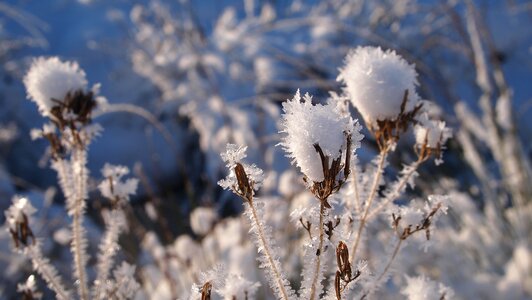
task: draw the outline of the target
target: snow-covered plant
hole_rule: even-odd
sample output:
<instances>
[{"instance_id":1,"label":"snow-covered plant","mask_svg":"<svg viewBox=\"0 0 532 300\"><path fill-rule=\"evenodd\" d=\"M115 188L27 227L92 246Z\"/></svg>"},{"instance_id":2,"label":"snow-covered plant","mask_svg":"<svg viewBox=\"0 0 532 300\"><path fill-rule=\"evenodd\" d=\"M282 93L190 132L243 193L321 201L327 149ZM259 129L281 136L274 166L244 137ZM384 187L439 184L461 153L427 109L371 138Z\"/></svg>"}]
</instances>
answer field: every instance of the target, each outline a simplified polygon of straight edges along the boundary
<instances>
[{"instance_id":1,"label":"snow-covered plant","mask_svg":"<svg viewBox=\"0 0 532 300\"><path fill-rule=\"evenodd\" d=\"M105 165L102 172L106 179L99 186L103 195L113 202L113 208L106 218L107 230L102 240L98 257L98 275L91 295L88 283L87 263L90 257L87 251L88 245L84 220L86 204L88 197L89 172L87 168L87 152L89 144L100 133L101 129L98 124L90 124L92 113L98 103L103 104L106 98L98 96L99 85L95 85L92 89L88 90L84 71L80 69L76 62L62 62L57 57L47 58L40 57L34 60L24 80L29 98L37 104L42 115L50 119L51 123L45 124L42 130L34 129L31 134L33 138L45 138L50 142L51 166L57 171L59 184L66 199L67 214L72 217L71 230L71 250L74 262L73 273L79 299L85 300L93 297L101 299L114 295L120 299L130 299L135 293L135 283L130 270L123 266L115 273L115 281L108 280L113 266L112 259L116 252L118 236L126 227L125 217L121 207L136 191L138 180L130 179L123 182L122 177L130 171L124 167ZM6 213L6 219L16 248L22 247L22 251L32 260L34 268L47 282L59 299L71 299L70 293L62 284L62 280L55 269L42 254L39 241L34 235L29 225L29 216L35 211L26 198L15 199L14 203Z\"/></svg>"},{"instance_id":2,"label":"snow-covered plant","mask_svg":"<svg viewBox=\"0 0 532 300\"><path fill-rule=\"evenodd\" d=\"M394 201L402 192L406 183L415 172L415 168L410 168L400 180L396 191L388 194L389 198L380 200L382 207L376 207L371 204L377 196L377 190L381 182L380 175L383 171L386 153L392 149L391 144L395 140L382 140L388 144L381 151L377 168L373 175L373 182L366 199L355 199L359 207L364 206L356 216L355 212L346 211L347 218L329 216L329 209L333 208L329 202L329 197L334 196L347 180L352 169L351 165L354 152L353 139L357 147L361 138L360 129L352 119L339 111L335 102L325 105L313 105L311 96L307 94L302 100L298 91L294 98L283 104L284 112L280 131L285 134L281 143L291 159L302 171L310 191L318 199L319 209L310 209L304 221L301 212L291 218L299 221L308 233L310 239L305 243L300 298L318 299L322 294L340 299L347 296L361 275L361 271L352 266L365 225L369 222L370 208L373 216L385 207L388 212ZM266 243L265 234L271 231L266 223L259 218L254 205L255 185L259 173L255 166L244 165L240 162L245 156L245 148L228 144L228 151L221 155L230 171L227 179L220 181L221 186L232 190L247 202L250 217L255 226L258 248L264 250L262 261L269 274L270 285L280 299L287 299L290 295L284 290L291 288L284 285L285 279L281 277L279 271L281 267L276 250ZM430 239L430 228L435 218L441 210L445 211L447 204L435 197L416 220L403 213L392 213L393 220L392 225L396 232L397 244L386 265L373 283L362 289L362 297L372 294L385 276L397 255L403 241L419 231L424 231L427 239ZM418 154L418 165L431 156L431 150L439 153L443 148L443 144L448 137L445 127L441 127L436 145L426 138L423 142L422 149ZM338 268L327 292L323 285L329 267L326 263L331 257L326 250L336 246L330 242L338 240L337 259ZM404 132L413 121L419 107L407 117L401 119ZM358 176L350 183L359 186L363 184ZM343 222L347 222L346 232L337 227ZM348 247L342 240L353 244L351 255ZM353 241L351 232L354 228L356 233ZM358 224L357 228L348 224ZM397 116L404 112L404 107ZM352 222L354 218L360 222Z\"/></svg>"},{"instance_id":3,"label":"snow-covered plant","mask_svg":"<svg viewBox=\"0 0 532 300\"><path fill-rule=\"evenodd\" d=\"M31 228L31 217L36 211L28 199L23 197L13 197L13 203L5 213L8 229L10 233L16 249L20 251L31 260L34 270L41 275L58 299L66 300L71 298L71 293L64 287L63 282L56 269L51 265L49 260L42 255L42 243L35 237ZM33 292L33 288L27 284L21 286L21 290L24 294Z\"/></svg>"},{"instance_id":4,"label":"snow-covered plant","mask_svg":"<svg viewBox=\"0 0 532 300\"><path fill-rule=\"evenodd\" d=\"M353 140L358 142L361 138L358 125L354 120L347 116L342 116L333 102L326 105L313 105L311 96L307 93L302 100L298 91L292 100L287 101L283 105L284 112L281 132L286 134L282 144L294 164L298 166L304 174L310 190L320 202L319 219L309 219L307 224L317 226L319 231L318 239L311 242L308 246L308 253L319 253L306 262L310 268L304 270L304 275L302 297L312 299L317 299L320 293L323 270L321 254L324 250L325 228L324 219L328 214L327 209L332 208L328 201L330 196L338 191L347 179L351 171L350 165L353 152Z\"/></svg>"},{"instance_id":5,"label":"snow-covered plant","mask_svg":"<svg viewBox=\"0 0 532 300\"><path fill-rule=\"evenodd\" d=\"M27 90L28 98L37 104L40 113L46 117L53 117L52 108L67 104L62 102L66 99L67 94L71 94L69 98L75 93L79 91L85 91L88 84L85 73L76 62L63 62L57 57L46 58L40 57L34 60L31 67L24 78L24 83ZM93 104L87 103L89 108Z\"/></svg>"},{"instance_id":6,"label":"snow-covered plant","mask_svg":"<svg viewBox=\"0 0 532 300\"><path fill-rule=\"evenodd\" d=\"M360 113L369 129L375 133L377 142L381 148L387 148L389 143L394 143L402 132L406 130L421 107L416 89L418 84L417 75L414 66L409 64L400 56L392 50L383 51L380 47L358 47L347 55L344 67L340 69L340 74L337 79L345 84L346 96Z\"/></svg>"},{"instance_id":7,"label":"snow-covered plant","mask_svg":"<svg viewBox=\"0 0 532 300\"><path fill-rule=\"evenodd\" d=\"M26 175L11 176L23 157L24 126L9 127L19 119L32 123L35 119L12 113L13 105L1 105L0 114L16 121L0 123L0 196L8 199L16 192L37 208L38 214L22 201L7 210L5 229L0 232L1 254L12 244L18 249L0 261L6 272L0 283L0 293L12 298L18 280L22 297L32 298L52 296L62 299L287 299L528 299L531 295L531 169L527 105L521 106L528 90L520 83L530 72L526 59L529 54L528 7L519 1L499 1L483 6L482 14L476 10L477 1L356 0L282 1L235 0L205 9L199 1L149 1L133 6L128 19L119 6L107 12L108 19L127 29L128 47L104 47L101 39L89 40L92 54L104 50L118 76L106 76L112 93L142 104L143 110L119 103L113 110L127 109L149 120L171 145L170 156L156 141L137 148L138 140L122 134L120 144L143 153L150 151L148 163L137 164L133 173L142 180L129 179L127 167L105 165L101 179L90 180L88 172L111 160L126 164L138 158L128 154L112 157L110 151L94 151L87 165L87 149L100 130L91 120L101 114L94 110L102 107L97 86L92 87L77 63L39 57L24 79L29 97L49 122L31 134L34 139L44 137L51 145L40 165L48 158L58 173L68 212L42 193ZM23 62L8 49L19 49L19 42L4 33L11 27L0 25L0 103L23 97L4 88L20 76ZM45 25L9 5L0 3L0 16ZM242 201L215 186L226 164L227 177L218 183L237 194ZM127 130L152 131L127 119ZM118 263L122 250L135 266ZM143 194L128 205L140 182ZM22 263L25 256L33 263L34 271ZM73 255L59 246L72 243ZM68 266L72 255L76 266L71 273ZM103 118L112 139L116 133ZM95 61L89 53L79 62ZM362 125L367 133L361 150ZM316 96L295 94L298 88ZM361 125L350 114L357 110ZM178 160L179 168L173 169L170 160ZM90 203L89 218L82 206ZM50 290L44 289L39 277L44 279ZM492 30L502 26L519 30ZM441 173L442 154L447 163ZM237 214L242 203L246 213ZM104 141L94 146L108 148ZM168 169L180 175L167 176ZM455 138L450 140L449 124ZM125 39L112 39L116 45Z\"/></svg>"},{"instance_id":8,"label":"snow-covered plant","mask_svg":"<svg viewBox=\"0 0 532 300\"><path fill-rule=\"evenodd\" d=\"M416 147L419 152L419 156L423 157L434 153L437 158L436 163L441 161L440 155L445 146L446 141L450 138L452 134L449 128L445 127L445 122L439 121L429 120L428 115L426 113L422 114L414 128L416 143Z\"/></svg>"},{"instance_id":9,"label":"snow-covered plant","mask_svg":"<svg viewBox=\"0 0 532 300\"><path fill-rule=\"evenodd\" d=\"M282 132L286 134L281 144L294 164L299 167L302 173L307 177L309 184L330 179L325 177L327 171L331 172L330 176L334 181L340 170L340 163L345 163L345 178L350 173L349 165L353 149L351 144L353 139L359 141L359 133L354 131L357 123L347 116L343 116L336 110L336 106L332 103L326 105L312 104L312 98L308 93L302 99L298 90L293 99L283 103ZM334 165L338 165L336 169L331 170Z\"/></svg>"},{"instance_id":10,"label":"snow-covered plant","mask_svg":"<svg viewBox=\"0 0 532 300\"><path fill-rule=\"evenodd\" d=\"M249 218L251 223L251 229L260 257L260 267L266 269L267 277L270 286L278 299L291 299L295 297L295 293L291 287L289 282L282 270L279 258L278 249L271 237L271 230L266 225L263 219L263 209L264 204L254 197L255 192L262 180L262 170L254 165L249 165L242 162L242 159L246 157L246 147L239 146L232 144L228 144L226 153L222 153L222 159L225 161L230 172L226 179L220 181L219 183L223 188L232 190L236 194L242 198L246 207L246 214Z\"/></svg>"}]
</instances>

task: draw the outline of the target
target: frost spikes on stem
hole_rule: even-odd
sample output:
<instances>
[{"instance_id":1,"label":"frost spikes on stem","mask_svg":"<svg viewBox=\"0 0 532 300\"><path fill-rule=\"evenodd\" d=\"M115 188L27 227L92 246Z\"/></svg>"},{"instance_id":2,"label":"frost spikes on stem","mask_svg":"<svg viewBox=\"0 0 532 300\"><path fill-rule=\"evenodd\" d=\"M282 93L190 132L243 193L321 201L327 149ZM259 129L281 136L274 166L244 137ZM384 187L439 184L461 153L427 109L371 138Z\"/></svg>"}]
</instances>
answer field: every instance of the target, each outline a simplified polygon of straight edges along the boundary
<instances>
[{"instance_id":1,"label":"frost spikes on stem","mask_svg":"<svg viewBox=\"0 0 532 300\"><path fill-rule=\"evenodd\" d=\"M242 147L232 144L228 144L226 152L221 154L222 158L226 163L230 171L226 179L218 181L218 184L225 189L229 189L246 201L246 212L251 222L252 231L254 235L256 245L259 251L259 259L261 262L261 268L265 268L267 276L271 287L278 298L287 300L294 298L294 293L290 286L289 282L282 273L282 269L270 233L270 228L267 227L260 213L261 205L258 205L254 199L254 189L261 185L262 177L262 170L253 165L242 164L241 161L246 155L245 153L246 147Z\"/></svg>"}]
</instances>

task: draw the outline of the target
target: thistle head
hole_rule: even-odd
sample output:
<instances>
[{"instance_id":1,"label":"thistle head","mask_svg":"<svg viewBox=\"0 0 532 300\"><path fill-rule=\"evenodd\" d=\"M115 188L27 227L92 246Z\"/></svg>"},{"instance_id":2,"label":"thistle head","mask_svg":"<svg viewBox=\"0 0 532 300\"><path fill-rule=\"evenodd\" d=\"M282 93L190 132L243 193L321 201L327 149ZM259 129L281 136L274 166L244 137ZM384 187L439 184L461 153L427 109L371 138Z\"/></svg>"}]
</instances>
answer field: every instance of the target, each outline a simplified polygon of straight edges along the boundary
<instances>
[{"instance_id":1,"label":"thistle head","mask_svg":"<svg viewBox=\"0 0 532 300\"><path fill-rule=\"evenodd\" d=\"M355 146L361 138L358 123L350 117L340 113L334 104L318 105L312 105L312 97L308 94L302 97L298 91L293 98L283 103L283 116L280 132L285 134L281 143L288 157L292 159L292 163L300 168L310 189L319 199L323 200L340 187L350 173L350 162ZM342 180L339 175L343 175Z\"/></svg>"},{"instance_id":2,"label":"thistle head","mask_svg":"<svg viewBox=\"0 0 532 300\"><path fill-rule=\"evenodd\" d=\"M375 135L381 149L394 142L398 139L400 134L406 130L421 107L416 90L418 84L416 72L414 66L409 64L400 56L392 50L383 51L380 47L358 47L349 53L346 58L344 67L340 69L340 73L337 79L345 84L345 92L355 108L359 111L367 126Z\"/></svg>"}]
</instances>

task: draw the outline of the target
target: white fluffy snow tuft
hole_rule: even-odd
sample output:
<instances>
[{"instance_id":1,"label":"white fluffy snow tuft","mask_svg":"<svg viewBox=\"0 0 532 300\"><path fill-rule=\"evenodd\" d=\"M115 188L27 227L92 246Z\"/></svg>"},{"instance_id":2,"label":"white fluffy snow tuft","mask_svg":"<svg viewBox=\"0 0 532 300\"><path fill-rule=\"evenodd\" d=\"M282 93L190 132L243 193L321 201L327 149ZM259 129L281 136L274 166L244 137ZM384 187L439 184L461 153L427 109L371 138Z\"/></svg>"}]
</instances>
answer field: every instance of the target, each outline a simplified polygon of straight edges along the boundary
<instances>
[{"instance_id":1,"label":"white fluffy snow tuft","mask_svg":"<svg viewBox=\"0 0 532 300\"><path fill-rule=\"evenodd\" d=\"M411 111L419 100L416 90L417 83L417 74L413 65L408 64L402 57L398 55L392 50L383 51L380 47L358 47L350 52L345 59L345 66L340 69L340 73L337 79L345 84L345 90L347 95L363 117L367 126L376 127L376 120L395 120L400 113L402 103L405 91L408 90L408 100L405 107L405 112Z\"/></svg>"},{"instance_id":2,"label":"white fluffy snow tuft","mask_svg":"<svg viewBox=\"0 0 532 300\"><path fill-rule=\"evenodd\" d=\"M29 70L23 79L27 92L28 98L37 104L40 112L44 116L50 116L50 110L59 104L52 99L60 101L64 99L67 93L79 90L85 90L88 84L85 73L79 66L77 62L63 62L57 57L44 58L44 56L34 59Z\"/></svg>"},{"instance_id":3,"label":"white fluffy snow tuft","mask_svg":"<svg viewBox=\"0 0 532 300\"><path fill-rule=\"evenodd\" d=\"M342 153L346 145L346 134L360 134L355 131L355 121L351 118L340 114L333 104L321 105L312 105L312 97L307 93L302 99L298 90L295 95L294 98L283 103L283 115L281 132L286 134L281 144L292 160L311 181L318 182L323 181L324 177L320 156L313 145L318 144L326 156L330 156L330 161L339 157Z\"/></svg>"}]
</instances>

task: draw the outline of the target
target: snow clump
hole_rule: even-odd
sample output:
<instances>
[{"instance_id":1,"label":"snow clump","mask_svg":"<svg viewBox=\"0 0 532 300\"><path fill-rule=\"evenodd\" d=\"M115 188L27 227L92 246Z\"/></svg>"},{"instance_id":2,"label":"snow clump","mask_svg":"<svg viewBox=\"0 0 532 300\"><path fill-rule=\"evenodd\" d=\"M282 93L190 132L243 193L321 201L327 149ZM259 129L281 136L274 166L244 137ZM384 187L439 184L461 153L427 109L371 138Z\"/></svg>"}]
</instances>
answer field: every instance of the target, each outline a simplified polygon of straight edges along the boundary
<instances>
[{"instance_id":1,"label":"snow clump","mask_svg":"<svg viewBox=\"0 0 532 300\"><path fill-rule=\"evenodd\" d=\"M316 182L320 182L324 180L323 168L319 154L316 150L315 145L319 145L325 156L329 157L330 161L339 158L340 155L345 154L346 142L346 136L351 134L357 137L352 140L359 140L360 133L355 130L356 121L348 116L343 116L336 108L334 104L320 105L322 104L312 105L312 98L308 93L302 98L298 90L293 98L283 103L283 110L284 112L281 125L281 132L286 134L280 144L288 154L294 164L298 166L303 174L312 181Z\"/></svg>"},{"instance_id":2,"label":"snow clump","mask_svg":"<svg viewBox=\"0 0 532 300\"><path fill-rule=\"evenodd\" d=\"M44 58L40 57L34 60L29 70L23 79L27 92L27 97L38 105L39 112L46 117L50 117L52 108L59 105L58 101L62 101L69 92L74 92L80 90L86 90L88 84L85 73L79 66L77 62L63 62L57 57Z\"/></svg>"},{"instance_id":3,"label":"snow clump","mask_svg":"<svg viewBox=\"0 0 532 300\"><path fill-rule=\"evenodd\" d=\"M345 84L345 91L355 108L360 112L368 127L376 129L378 120L395 120L400 114L405 91L408 91L408 99L404 109L404 113L412 111L420 99L415 89L418 84L416 72L414 66L409 64L400 56L392 50L383 51L380 47L358 47L350 52L345 59L345 66L340 69L340 73L337 79Z\"/></svg>"}]
</instances>

